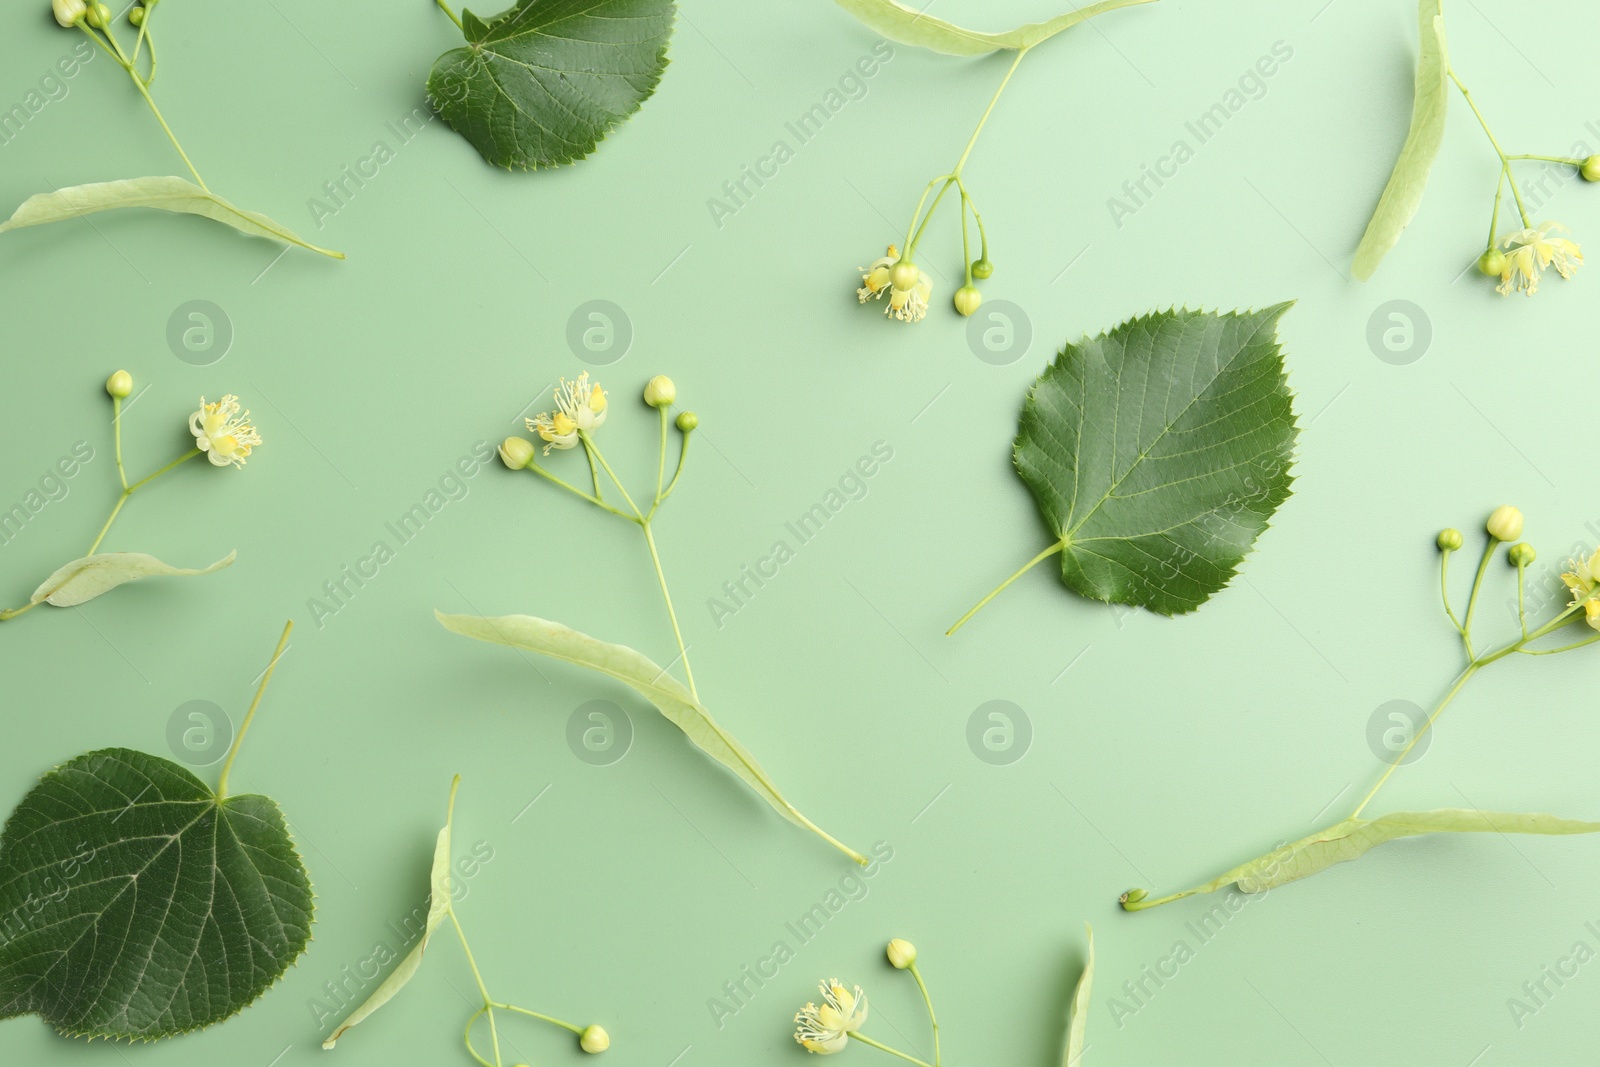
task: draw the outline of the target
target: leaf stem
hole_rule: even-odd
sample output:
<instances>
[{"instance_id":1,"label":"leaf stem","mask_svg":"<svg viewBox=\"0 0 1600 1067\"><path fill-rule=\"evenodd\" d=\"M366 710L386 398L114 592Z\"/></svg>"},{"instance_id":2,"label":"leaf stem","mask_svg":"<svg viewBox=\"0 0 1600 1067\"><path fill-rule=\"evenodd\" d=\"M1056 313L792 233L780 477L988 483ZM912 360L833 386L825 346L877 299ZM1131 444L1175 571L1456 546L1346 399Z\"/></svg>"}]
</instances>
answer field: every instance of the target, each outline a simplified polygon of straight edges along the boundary
<instances>
[{"instance_id":1,"label":"leaf stem","mask_svg":"<svg viewBox=\"0 0 1600 1067\"><path fill-rule=\"evenodd\" d=\"M924 1061L876 1041L858 1032L850 1031L848 1036L862 1043L890 1054L920 1067L933 1067Z\"/></svg>"},{"instance_id":2,"label":"leaf stem","mask_svg":"<svg viewBox=\"0 0 1600 1067\"><path fill-rule=\"evenodd\" d=\"M219 801L226 798L230 772L277 665L285 651L294 624L290 619L286 624L272 658L263 674L255 695L230 749L219 778L216 796Z\"/></svg>"},{"instance_id":3,"label":"leaf stem","mask_svg":"<svg viewBox=\"0 0 1600 1067\"><path fill-rule=\"evenodd\" d=\"M438 7L457 25L458 29L465 33L464 28L460 19L445 0L437 0Z\"/></svg>"},{"instance_id":4,"label":"leaf stem","mask_svg":"<svg viewBox=\"0 0 1600 1067\"><path fill-rule=\"evenodd\" d=\"M1404 748L1390 763L1378 780L1352 812L1350 818L1357 818L1398 767L1404 762L1421 738L1427 734L1444 710L1466 683L1482 667L1474 661L1458 676L1454 684L1434 709L1422 727L1417 731Z\"/></svg>"},{"instance_id":5,"label":"leaf stem","mask_svg":"<svg viewBox=\"0 0 1600 1067\"><path fill-rule=\"evenodd\" d=\"M1063 539L1041 552L1030 560L986 595L950 627L946 632L946 636L952 635L1001 592L1036 565L1045 559L1063 551L1067 542Z\"/></svg>"}]
</instances>

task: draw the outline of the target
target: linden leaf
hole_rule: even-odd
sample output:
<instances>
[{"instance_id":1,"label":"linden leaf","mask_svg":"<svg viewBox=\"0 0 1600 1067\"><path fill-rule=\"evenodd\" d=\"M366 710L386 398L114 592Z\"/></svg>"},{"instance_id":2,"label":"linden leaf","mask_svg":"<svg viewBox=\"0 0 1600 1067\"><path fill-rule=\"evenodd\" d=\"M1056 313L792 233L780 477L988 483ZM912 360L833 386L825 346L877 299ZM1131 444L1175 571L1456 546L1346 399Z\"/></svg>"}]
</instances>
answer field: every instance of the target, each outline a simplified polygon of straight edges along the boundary
<instances>
[{"instance_id":1,"label":"linden leaf","mask_svg":"<svg viewBox=\"0 0 1600 1067\"><path fill-rule=\"evenodd\" d=\"M311 883L275 802L261 795L219 797L190 771L167 760L125 748L87 753L45 775L16 808L0 836L0 1018L37 1013L63 1035L147 1040L172 1036L218 1023L245 1008L277 981L308 944L313 914Z\"/></svg>"},{"instance_id":2,"label":"linden leaf","mask_svg":"<svg viewBox=\"0 0 1600 1067\"><path fill-rule=\"evenodd\" d=\"M485 642L528 650L581 666L623 682L645 697L698 747L733 772L788 820L817 834L863 866L868 860L821 830L788 802L753 756L728 734L676 679L639 652L625 646L606 643L558 623L523 615L492 618L435 613L440 623L448 630Z\"/></svg>"},{"instance_id":3,"label":"linden leaf","mask_svg":"<svg viewBox=\"0 0 1600 1067\"><path fill-rule=\"evenodd\" d=\"M633 114L655 90L667 64L666 51L676 15L673 0L519 0L515 7L486 21L463 9L460 25L468 44L444 53L436 60L426 84L433 108L492 165L533 169L569 164L587 157L610 130Z\"/></svg>"},{"instance_id":4,"label":"linden leaf","mask_svg":"<svg viewBox=\"0 0 1600 1067\"><path fill-rule=\"evenodd\" d=\"M346 1032L366 1019L393 998L416 975L434 932L450 912L453 810L460 779L459 774L452 782L447 820L437 836L430 876L429 910L422 935L418 943L381 985L335 1029L322 1045L325 1050L331 1050Z\"/></svg>"},{"instance_id":5,"label":"linden leaf","mask_svg":"<svg viewBox=\"0 0 1600 1067\"><path fill-rule=\"evenodd\" d=\"M1063 1062L1064 1067L1076 1067L1080 1064L1083 1051L1088 1009L1092 987L1095 962L1093 929L1086 921L1085 925L1088 945L1085 966L1074 993L1069 1014L1069 1025L1066 1049Z\"/></svg>"},{"instance_id":6,"label":"linden leaf","mask_svg":"<svg viewBox=\"0 0 1600 1067\"><path fill-rule=\"evenodd\" d=\"M345 259L344 254L310 244L287 228L264 215L239 208L187 179L173 176L128 179L66 187L51 193L36 194L24 202L6 222L0 224L0 232L76 218L113 209L142 207L203 216L226 224L248 235L269 238L299 246L332 258Z\"/></svg>"},{"instance_id":7,"label":"linden leaf","mask_svg":"<svg viewBox=\"0 0 1600 1067\"><path fill-rule=\"evenodd\" d=\"M1124 895L1124 908L1135 911L1186 896L1209 893L1233 884L1243 893L1263 892L1318 873L1338 863L1357 859L1375 846L1400 838L1440 832L1479 832L1564 835L1600 832L1600 822L1565 819L1549 815L1486 812L1474 809L1439 809L1431 811L1393 813L1374 819L1349 818L1232 869L1209 882L1158 901L1145 901L1143 892L1136 890Z\"/></svg>"},{"instance_id":8,"label":"linden leaf","mask_svg":"<svg viewBox=\"0 0 1600 1067\"><path fill-rule=\"evenodd\" d=\"M1067 345L1033 385L1022 407L1013 460L1056 541L967 613L951 632L1034 564L1059 553L1064 584L1087 598L1140 606L1165 615L1193 611L1227 584L1290 489L1289 467L1298 432L1275 330L1286 303L1255 312L1163 311L1128 321L1098 337Z\"/></svg>"},{"instance_id":9,"label":"linden leaf","mask_svg":"<svg viewBox=\"0 0 1600 1067\"><path fill-rule=\"evenodd\" d=\"M1419 0L1420 47L1415 80L1413 108L1408 132L1392 171L1355 254L1353 273L1358 280L1367 280L1413 218L1419 206L1445 131L1449 69L1447 45L1439 0Z\"/></svg>"},{"instance_id":10,"label":"linden leaf","mask_svg":"<svg viewBox=\"0 0 1600 1067\"><path fill-rule=\"evenodd\" d=\"M944 54L965 56L985 54L999 50L1017 50L1031 47L1086 19L1115 9L1146 3L1153 0L1104 0L1060 15L1041 23L1026 24L1004 33L982 33L963 28L892 0L837 0L838 4L872 30L897 43L927 48Z\"/></svg>"},{"instance_id":11,"label":"linden leaf","mask_svg":"<svg viewBox=\"0 0 1600 1067\"><path fill-rule=\"evenodd\" d=\"M123 584L149 577L162 576L199 576L213 573L232 564L236 558L236 551L203 569L186 569L173 567L152 556L142 553L116 552L87 556L64 565L47 578L33 594L30 604L48 603L58 607L76 606L98 597Z\"/></svg>"}]
</instances>

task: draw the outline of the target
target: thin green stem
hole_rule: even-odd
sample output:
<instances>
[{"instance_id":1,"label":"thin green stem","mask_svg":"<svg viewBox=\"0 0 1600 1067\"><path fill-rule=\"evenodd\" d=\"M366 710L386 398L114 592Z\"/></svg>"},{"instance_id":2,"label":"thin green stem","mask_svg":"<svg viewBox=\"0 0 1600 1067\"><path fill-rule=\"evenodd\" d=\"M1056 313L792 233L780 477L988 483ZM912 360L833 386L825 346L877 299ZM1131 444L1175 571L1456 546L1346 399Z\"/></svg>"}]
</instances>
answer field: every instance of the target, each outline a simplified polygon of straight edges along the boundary
<instances>
[{"instance_id":1,"label":"thin green stem","mask_svg":"<svg viewBox=\"0 0 1600 1067\"><path fill-rule=\"evenodd\" d=\"M1517 566L1517 593L1519 620L1523 641L1527 642L1528 634L1527 619L1525 605L1525 573L1526 567L1522 565Z\"/></svg>"},{"instance_id":2,"label":"thin green stem","mask_svg":"<svg viewBox=\"0 0 1600 1067\"><path fill-rule=\"evenodd\" d=\"M1486 247L1491 249L1497 247L1498 233L1498 216L1503 196L1503 192L1509 166L1503 162L1495 194L1488 239Z\"/></svg>"},{"instance_id":3,"label":"thin green stem","mask_svg":"<svg viewBox=\"0 0 1600 1067\"><path fill-rule=\"evenodd\" d=\"M638 521L634 516L627 514L595 497L578 489L559 477L541 467L535 461L531 461L526 469L541 476L578 497L611 513L632 522Z\"/></svg>"},{"instance_id":4,"label":"thin green stem","mask_svg":"<svg viewBox=\"0 0 1600 1067\"><path fill-rule=\"evenodd\" d=\"M988 249L986 233L981 215L970 194L966 189L963 182L958 178L957 184L966 205L971 211L980 236L980 259L988 260Z\"/></svg>"},{"instance_id":5,"label":"thin green stem","mask_svg":"<svg viewBox=\"0 0 1600 1067\"><path fill-rule=\"evenodd\" d=\"M179 466L183 463L200 455L201 451L197 448L193 448L177 459L128 487L127 492L130 495L137 490Z\"/></svg>"},{"instance_id":6,"label":"thin green stem","mask_svg":"<svg viewBox=\"0 0 1600 1067\"><path fill-rule=\"evenodd\" d=\"M950 627L946 632L946 636L952 635L1001 592L1041 561L1063 551L1066 543L1064 539L1054 544L1034 557L986 595Z\"/></svg>"},{"instance_id":7,"label":"thin green stem","mask_svg":"<svg viewBox=\"0 0 1600 1067\"><path fill-rule=\"evenodd\" d=\"M487 1015L490 1027L495 1063L494 1067L501 1067L502 1059L497 1027L494 1011L495 1004L490 997L461 924L452 907L447 906L446 911L449 915L462 946L473 977L485 1006L482 1013ZM471 1048L469 1022L468 1035L468 1047Z\"/></svg>"},{"instance_id":8,"label":"thin green stem","mask_svg":"<svg viewBox=\"0 0 1600 1067\"><path fill-rule=\"evenodd\" d=\"M458 28L465 32L460 19L445 0L437 0L438 5L443 12L456 24Z\"/></svg>"},{"instance_id":9,"label":"thin green stem","mask_svg":"<svg viewBox=\"0 0 1600 1067\"><path fill-rule=\"evenodd\" d=\"M645 514L636 505L622 482L593 441L585 431L579 431L580 439L584 444L587 450L606 472L621 493L625 501L642 524L645 520Z\"/></svg>"},{"instance_id":10,"label":"thin green stem","mask_svg":"<svg viewBox=\"0 0 1600 1067\"><path fill-rule=\"evenodd\" d=\"M972 259L970 255L970 249L967 218L970 202L965 190L958 181L958 189L961 200L961 230L963 249L963 259L965 284L970 286L973 280L972 275Z\"/></svg>"},{"instance_id":11,"label":"thin green stem","mask_svg":"<svg viewBox=\"0 0 1600 1067\"><path fill-rule=\"evenodd\" d=\"M1350 818L1358 817L1398 767L1404 762L1421 738L1427 734L1444 710L1466 683L1480 669L1480 664L1473 662L1460 674L1451 688L1434 709L1424 724L1414 735L1397 757L1393 759L1378 780L1352 812Z\"/></svg>"},{"instance_id":12,"label":"thin green stem","mask_svg":"<svg viewBox=\"0 0 1600 1067\"><path fill-rule=\"evenodd\" d=\"M963 171L965 164L999 99L1008 85L1015 71L1028 51L1028 46L1017 50L1016 56L986 108L952 172L953 176L959 178Z\"/></svg>"},{"instance_id":13,"label":"thin green stem","mask_svg":"<svg viewBox=\"0 0 1600 1067\"><path fill-rule=\"evenodd\" d=\"M128 482L123 462L122 451L121 419L122 413L122 398L118 396L113 396L114 417L113 422L115 459L120 481L124 491L128 488Z\"/></svg>"},{"instance_id":14,"label":"thin green stem","mask_svg":"<svg viewBox=\"0 0 1600 1067\"><path fill-rule=\"evenodd\" d=\"M683 433L678 462L674 475L661 497L663 502L672 494L684 469L689 442L693 431Z\"/></svg>"},{"instance_id":15,"label":"thin green stem","mask_svg":"<svg viewBox=\"0 0 1600 1067\"><path fill-rule=\"evenodd\" d=\"M220 775L216 795L219 801L227 797L227 787L231 770L277 665L285 650L293 627L293 621L289 620L286 624L272 658L263 674L255 695L230 749Z\"/></svg>"},{"instance_id":16,"label":"thin green stem","mask_svg":"<svg viewBox=\"0 0 1600 1067\"><path fill-rule=\"evenodd\" d=\"M910 261L916 247L920 242L923 233L948 189L954 185L956 180L953 175L943 180L944 184L923 216L921 222L916 228L914 233L910 238L902 258Z\"/></svg>"},{"instance_id":17,"label":"thin green stem","mask_svg":"<svg viewBox=\"0 0 1600 1067\"><path fill-rule=\"evenodd\" d=\"M1462 628L1462 634L1465 650L1469 660L1475 659L1471 638L1471 628L1481 587L1488 564L1500 542L1498 538L1489 535L1472 586Z\"/></svg>"},{"instance_id":18,"label":"thin green stem","mask_svg":"<svg viewBox=\"0 0 1600 1067\"><path fill-rule=\"evenodd\" d=\"M94 555L105 538L115 520L131 495L132 489L125 489L119 496L117 501L99 532L89 548L85 555Z\"/></svg>"},{"instance_id":19,"label":"thin green stem","mask_svg":"<svg viewBox=\"0 0 1600 1067\"><path fill-rule=\"evenodd\" d=\"M911 220L907 228L905 240L902 247L907 250L904 255L908 257L914 235L919 232L918 227L918 222L922 215L923 208L935 185L942 181L947 181L953 176L946 174L935 178L929 182L920 198Z\"/></svg>"},{"instance_id":20,"label":"thin green stem","mask_svg":"<svg viewBox=\"0 0 1600 1067\"><path fill-rule=\"evenodd\" d=\"M859 1032L849 1031L849 1037L862 1043L890 1054L921 1067L933 1067L924 1061L867 1037Z\"/></svg>"},{"instance_id":21,"label":"thin green stem","mask_svg":"<svg viewBox=\"0 0 1600 1067\"><path fill-rule=\"evenodd\" d=\"M1565 645L1550 649L1536 650L1524 648L1518 648L1519 652L1530 655L1546 655L1569 651L1578 648L1593 644L1600 640L1600 633L1588 638Z\"/></svg>"},{"instance_id":22,"label":"thin green stem","mask_svg":"<svg viewBox=\"0 0 1600 1067\"><path fill-rule=\"evenodd\" d=\"M913 960L908 968L916 982L924 1000L929 1016L932 1032L934 1048L934 1067L940 1067L941 1061L939 1026L929 992L915 960Z\"/></svg>"},{"instance_id":23,"label":"thin green stem","mask_svg":"<svg viewBox=\"0 0 1600 1067\"><path fill-rule=\"evenodd\" d=\"M1507 155L1508 160L1531 160L1551 162L1575 166L1581 166L1585 160L1577 158L1560 157L1531 154Z\"/></svg>"},{"instance_id":24,"label":"thin green stem","mask_svg":"<svg viewBox=\"0 0 1600 1067\"><path fill-rule=\"evenodd\" d=\"M1502 163L1505 176L1511 187L1524 226L1531 227L1531 223L1514 177L1509 170L1508 162L1510 158L1501 147L1468 89L1452 69L1447 68L1447 74L1456 85L1469 106Z\"/></svg>"},{"instance_id":25,"label":"thin green stem","mask_svg":"<svg viewBox=\"0 0 1600 1067\"><path fill-rule=\"evenodd\" d=\"M1453 611L1450 603L1448 585L1448 566L1451 550L1445 548L1441 553L1441 594L1444 607L1450 620L1459 634L1463 633L1462 624Z\"/></svg>"},{"instance_id":26,"label":"thin green stem","mask_svg":"<svg viewBox=\"0 0 1600 1067\"><path fill-rule=\"evenodd\" d=\"M129 64L126 68L132 80L198 185L209 193L209 188L197 170L153 99L144 80L140 78L136 71Z\"/></svg>"},{"instance_id":27,"label":"thin green stem","mask_svg":"<svg viewBox=\"0 0 1600 1067\"><path fill-rule=\"evenodd\" d=\"M684 640L672 600L650 522L642 520L641 524L671 623L674 635L680 650L679 658L683 666L691 698L698 704L699 699Z\"/></svg>"},{"instance_id":28,"label":"thin green stem","mask_svg":"<svg viewBox=\"0 0 1600 1067\"><path fill-rule=\"evenodd\" d=\"M1136 901L1129 900L1125 897L1121 900L1120 905L1124 911L1133 912L1159 906L1200 893L1201 889L1198 887L1168 895L1163 897Z\"/></svg>"},{"instance_id":29,"label":"thin green stem","mask_svg":"<svg viewBox=\"0 0 1600 1067\"><path fill-rule=\"evenodd\" d=\"M594 499L603 500L602 486L599 481L595 457L586 439L583 445L591 475Z\"/></svg>"},{"instance_id":30,"label":"thin green stem","mask_svg":"<svg viewBox=\"0 0 1600 1067\"><path fill-rule=\"evenodd\" d=\"M658 462L658 475L654 501L651 512L661 503L662 496L668 435L668 410L665 404L658 409L660 417L660 432Z\"/></svg>"},{"instance_id":31,"label":"thin green stem","mask_svg":"<svg viewBox=\"0 0 1600 1067\"><path fill-rule=\"evenodd\" d=\"M472 1043L472 1030L477 1020L489 1012L489 1008L480 1008L469 1018L464 1031L463 1038L466 1049L475 1061L483 1067L497 1067L496 1063L492 1064L481 1056L476 1050Z\"/></svg>"},{"instance_id":32,"label":"thin green stem","mask_svg":"<svg viewBox=\"0 0 1600 1067\"><path fill-rule=\"evenodd\" d=\"M552 1024L579 1035L583 1033L584 1028L574 1024L540 1013L511 1004L497 1002L491 1006L499 1009L514 1012Z\"/></svg>"}]
</instances>

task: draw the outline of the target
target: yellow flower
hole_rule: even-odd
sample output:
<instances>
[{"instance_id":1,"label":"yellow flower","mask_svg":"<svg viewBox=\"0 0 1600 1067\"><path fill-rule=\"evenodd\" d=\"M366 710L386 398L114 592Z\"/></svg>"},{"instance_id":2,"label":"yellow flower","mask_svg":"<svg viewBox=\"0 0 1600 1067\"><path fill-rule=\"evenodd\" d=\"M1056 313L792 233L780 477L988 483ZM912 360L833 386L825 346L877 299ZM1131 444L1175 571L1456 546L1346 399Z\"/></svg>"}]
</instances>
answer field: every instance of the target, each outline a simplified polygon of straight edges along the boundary
<instances>
[{"instance_id":1,"label":"yellow flower","mask_svg":"<svg viewBox=\"0 0 1600 1067\"><path fill-rule=\"evenodd\" d=\"M886 313L901 321L910 322L918 321L926 315L932 290L931 280L925 271L917 270L918 280L909 288L903 289L891 287Z\"/></svg>"},{"instance_id":2,"label":"yellow flower","mask_svg":"<svg viewBox=\"0 0 1600 1067\"><path fill-rule=\"evenodd\" d=\"M555 392L554 399L558 409L553 413L542 413L525 421L528 428L536 432L546 442L545 453L549 453L551 449L571 449L578 443L580 431L586 433L599 427L606 418L607 399L600 385L590 383L587 372L583 372L575 382L562 379Z\"/></svg>"},{"instance_id":3,"label":"yellow flower","mask_svg":"<svg viewBox=\"0 0 1600 1067\"><path fill-rule=\"evenodd\" d=\"M236 395L227 394L217 403L207 403L203 395L200 400L200 408L190 416L189 425L198 449L205 453L213 465L242 467L254 447L262 443L260 435L249 421L249 411L242 411Z\"/></svg>"},{"instance_id":4,"label":"yellow flower","mask_svg":"<svg viewBox=\"0 0 1600 1067\"><path fill-rule=\"evenodd\" d=\"M890 269L899 258L897 246L889 245L885 256L875 260L868 268L858 268L862 273L862 285L858 290L858 299L861 304L880 295L890 284Z\"/></svg>"},{"instance_id":5,"label":"yellow flower","mask_svg":"<svg viewBox=\"0 0 1600 1067\"><path fill-rule=\"evenodd\" d=\"M1568 560L1569 570L1560 577L1573 596L1569 606L1576 607L1582 603L1586 614L1586 619L1591 626L1600 629L1600 598L1597 594L1597 588L1600 584L1600 549L1586 559Z\"/></svg>"},{"instance_id":6,"label":"yellow flower","mask_svg":"<svg viewBox=\"0 0 1600 1067\"><path fill-rule=\"evenodd\" d=\"M809 1002L795 1017L797 1028L794 1039L810 1052L820 1054L836 1053L845 1047L850 1033L859 1030L867 1019L868 1007L865 995L859 986L848 990L835 979L829 979L819 984L824 1001L821 1006Z\"/></svg>"},{"instance_id":7,"label":"yellow flower","mask_svg":"<svg viewBox=\"0 0 1600 1067\"><path fill-rule=\"evenodd\" d=\"M1570 239L1554 234L1567 232L1565 226L1547 220L1535 228L1527 228L1510 233L1501 243L1508 251L1497 292L1506 294L1514 290L1522 290L1530 296L1536 293L1541 272L1553 266L1562 279L1570 278L1583 261L1579 245Z\"/></svg>"}]
</instances>

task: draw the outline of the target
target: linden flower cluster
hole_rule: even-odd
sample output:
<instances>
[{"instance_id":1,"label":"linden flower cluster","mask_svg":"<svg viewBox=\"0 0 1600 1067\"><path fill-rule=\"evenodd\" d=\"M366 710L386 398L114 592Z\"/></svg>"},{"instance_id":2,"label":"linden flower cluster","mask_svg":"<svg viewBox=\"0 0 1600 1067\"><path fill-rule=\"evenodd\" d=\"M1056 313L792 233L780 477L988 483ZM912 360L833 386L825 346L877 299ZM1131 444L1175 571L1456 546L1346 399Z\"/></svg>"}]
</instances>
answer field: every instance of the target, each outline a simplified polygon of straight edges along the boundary
<instances>
[{"instance_id":1,"label":"linden flower cluster","mask_svg":"<svg viewBox=\"0 0 1600 1067\"><path fill-rule=\"evenodd\" d=\"M45 602L69 607L84 602L68 589L90 563L104 573L113 573L135 554L128 553L97 554L125 506L136 493L188 461L204 455L212 466L241 468L263 440L236 396L229 393L214 403L200 397L199 406L186 420L195 444L188 451L140 479L130 479L124 464L121 427L124 401L134 393L134 379L127 370L118 370L107 377L103 386L113 405L112 433L116 468L120 486L109 515L83 557L63 568L36 591L28 603L16 608L0 610L0 621L12 620ZM141 576L137 568L132 577L122 577L106 586L101 592ZM167 572L195 574L206 572Z\"/></svg>"},{"instance_id":2,"label":"linden flower cluster","mask_svg":"<svg viewBox=\"0 0 1600 1067\"><path fill-rule=\"evenodd\" d=\"M1567 232L1565 227L1556 222L1546 221L1535 227L1526 227L1512 232L1501 240L1498 247L1491 246L1480 257L1478 267L1483 274L1501 278L1495 290L1503 296L1518 291L1530 297L1537 293L1542 273L1553 267L1561 278L1568 280L1584 262L1579 244L1558 234Z\"/></svg>"}]
</instances>

